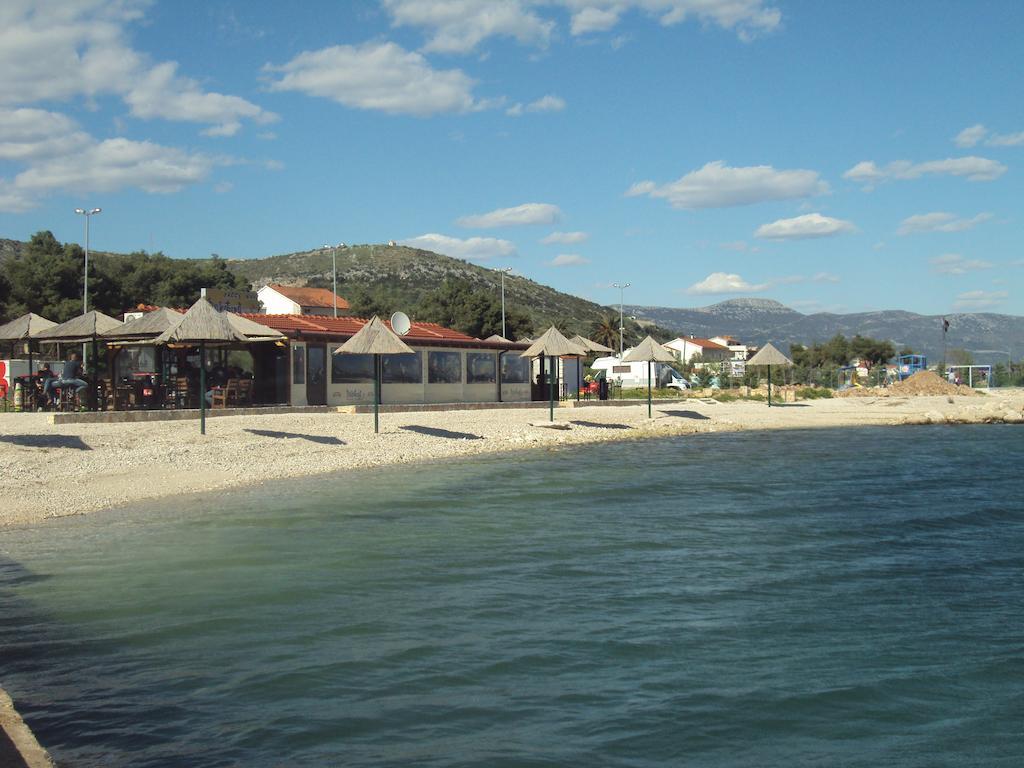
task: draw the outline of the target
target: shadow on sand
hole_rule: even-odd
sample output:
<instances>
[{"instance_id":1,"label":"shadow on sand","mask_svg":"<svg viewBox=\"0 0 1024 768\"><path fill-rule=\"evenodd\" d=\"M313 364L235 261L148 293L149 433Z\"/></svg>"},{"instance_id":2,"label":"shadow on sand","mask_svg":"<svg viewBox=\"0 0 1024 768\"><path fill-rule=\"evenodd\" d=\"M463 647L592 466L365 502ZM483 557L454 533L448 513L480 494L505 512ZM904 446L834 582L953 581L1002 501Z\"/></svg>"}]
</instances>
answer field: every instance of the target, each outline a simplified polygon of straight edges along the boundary
<instances>
[{"instance_id":1,"label":"shadow on sand","mask_svg":"<svg viewBox=\"0 0 1024 768\"><path fill-rule=\"evenodd\" d=\"M629 430L634 428L630 425L614 423L603 423L580 420L572 420L571 424L585 427L589 427L606 429Z\"/></svg>"},{"instance_id":2,"label":"shadow on sand","mask_svg":"<svg viewBox=\"0 0 1024 768\"><path fill-rule=\"evenodd\" d=\"M414 425L402 426L401 429L429 436L439 437L451 439L474 440L483 440L483 436L468 433L451 431L443 429Z\"/></svg>"},{"instance_id":3,"label":"shadow on sand","mask_svg":"<svg viewBox=\"0 0 1024 768\"><path fill-rule=\"evenodd\" d=\"M288 438L301 439L325 445L338 445L342 446L346 445L345 441L333 436L329 436L311 435L277 431L254 429L246 429L247 432L260 436L275 438Z\"/></svg>"},{"instance_id":4,"label":"shadow on sand","mask_svg":"<svg viewBox=\"0 0 1024 768\"><path fill-rule=\"evenodd\" d=\"M54 435L0 435L0 442L5 442L24 447L37 448L65 448L79 450L93 450L79 436Z\"/></svg>"},{"instance_id":5,"label":"shadow on sand","mask_svg":"<svg viewBox=\"0 0 1024 768\"><path fill-rule=\"evenodd\" d=\"M696 420L709 420L710 417L691 410L664 410L660 412L668 416L693 419Z\"/></svg>"}]
</instances>

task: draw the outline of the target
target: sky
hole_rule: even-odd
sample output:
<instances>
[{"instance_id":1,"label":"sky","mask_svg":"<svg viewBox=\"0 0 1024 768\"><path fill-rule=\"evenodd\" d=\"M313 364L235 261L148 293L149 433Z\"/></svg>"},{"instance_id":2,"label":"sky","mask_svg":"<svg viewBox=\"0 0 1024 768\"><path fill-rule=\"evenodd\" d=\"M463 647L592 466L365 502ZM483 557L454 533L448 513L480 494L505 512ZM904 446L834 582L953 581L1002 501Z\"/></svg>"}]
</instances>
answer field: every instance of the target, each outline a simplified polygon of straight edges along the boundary
<instances>
[{"instance_id":1,"label":"sky","mask_svg":"<svg viewBox=\"0 0 1024 768\"><path fill-rule=\"evenodd\" d=\"M4 0L0 16L0 237L24 240L46 229L63 241L83 242L85 220L74 209L102 207L90 220L90 246L101 250L162 252L173 257L257 258L338 243L401 242L514 273L603 304L699 307L738 297L772 298L804 313L902 309L931 315L973 311L1024 315L1024 56L1024 2L750 0L354 0L347 2Z\"/></svg>"}]
</instances>

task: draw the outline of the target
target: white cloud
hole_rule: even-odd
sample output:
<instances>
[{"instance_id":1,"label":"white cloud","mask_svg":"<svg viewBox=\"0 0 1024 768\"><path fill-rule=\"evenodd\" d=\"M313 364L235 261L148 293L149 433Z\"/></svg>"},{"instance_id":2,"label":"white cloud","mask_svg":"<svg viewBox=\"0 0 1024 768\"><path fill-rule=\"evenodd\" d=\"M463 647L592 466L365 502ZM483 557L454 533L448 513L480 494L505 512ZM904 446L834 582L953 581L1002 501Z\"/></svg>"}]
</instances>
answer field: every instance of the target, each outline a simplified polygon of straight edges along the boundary
<instances>
[{"instance_id":1,"label":"white cloud","mask_svg":"<svg viewBox=\"0 0 1024 768\"><path fill-rule=\"evenodd\" d=\"M755 233L755 237L778 240L816 238L833 236L847 232L855 231L856 227L849 221L824 216L819 213L810 213L793 218L777 220L771 223L760 226Z\"/></svg>"},{"instance_id":2,"label":"white cloud","mask_svg":"<svg viewBox=\"0 0 1024 768\"><path fill-rule=\"evenodd\" d=\"M442 113L465 112L485 106L473 99L472 90L476 82L459 69L435 70L421 54L407 51L393 43L368 43L358 46L336 46L314 51L301 52L285 65L265 65L264 71L281 75L268 86L275 91L298 91L308 95L331 99L348 107L382 111L386 113L426 116Z\"/></svg>"},{"instance_id":3,"label":"white cloud","mask_svg":"<svg viewBox=\"0 0 1024 768\"><path fill-rule=\"evenodd\" d=\"M718 246L720 249L738 252L746 252L749 246L747 242L742 240L732 241L720 243Z\"/></svg>"},{"instance_id":4,"label":"white cloud","mask_svg":"<svg viewBox=\"0 0 1024 768\"><path fill-rule=\"evenodd\" d=\"M589 234L585 232L576 231L574 232L554 232L541 239L541 243L546 245L557 244L576 244L586 242L589 238Z\"/></svg>"},{"instance_id":5,"label":"white cloud","mask_svg":"<svg viewBox=\"0 0 1024 768\"><path fill-rule=\"evenodd\" d=\"M516 251L514 244L507 240L492 238L475 238L461 239L435 233L430 233L400 241L402 245L431 251L456 258L478 261L484 261L497 257L514 255Z\"/></svg>"},{"instance_id":6,"label":"white cloud","mask_svg":"<svg viewBox=\"0 0 1024 768\"><path fill-rule=\"evenodd\" d=\"M777 9L765 6L763 0L561 0L572 11L571 32L576 35L605 31L614 27L628 11L636 10L657 18L663 26L671 26L695 18L705 25L714 25L729 30L734 30L741 40L747 41L758 35L776 29L781 22L781 14Z\"/></svg>"},{"instance_id":7,"label":"white cloud","mask_svg":"<svg viewBox=\"0 0 1024 768\"><path fill-rule=\"evenodd\" d=\"M530 3L517 0L505 0L498 2L491 0L384 0L384 7L390 12L394 26L411 26L427 29L430 36L424 50L429 52L450 53L468 53L484 40L493 36L512 37L522 44L547 45L555 26L553 21L543 19L529 9Z\"/></svg>"},{"instance_id":8,"label":"white cloud","mask_svg":"<svg viewBox=\"0 0 1024 768\"><path fill-rule=\"evenodd\" d=\"M976 145L983 139L988 130L981 124L976 124L961 131L954 139L957 146L968 148Z\"/></svg>"},{"instance_id":9,"label":"white cloud","mask_svg":"<svg viewBox=\"0 0 1024 768\"><path fill-rule=\"evenodd\" d=\"M495 210L487 213L467 216L460 218L457 222L459 226L471 228L493 228L528 225L545 224L553 224L561 218L561 210L556 206L551 204L535 203L528 203L514 207Z\"/></svg>"},{"instance_id":10,"label":"white cloud","mask_svg":"<svg viewBox=\"0 0 1024 768\"><path fill-rule=\"evenodd\" d=\"M90 136L79 129L74 121L62 114L37 109L21 108L10 110L0 109L0 160L28 161L72 152L91 142Z\"/></svg>"},{"instance_id":11,"label":"white cloud","mask_svg":"<svg viewBox=\"0 0 1024 768\"><path fill-rule=\"evenodd\" d=\"M566 103L563 99L557 96L549 94L528 104L524 107L521 103L517 103L507 109L506 114L517 117L522 115L525 112L539 113L546 112L557 112L565 109Z\"/></svg>"},{"instance_id":12,"label":"white cloud","mask_svg":"<svg viewBox=\"0 0 1024 768\"><path fill-rule=\"evenodd\" d=\"M15 187L28 193L41 193L67 188L83 191L110 192L129 187L137 187L147 192L158 193L175 192L187 185L202 181L219 161L208 156L148 142L141 142L118 138L99 142L82 151L44 161L25 170L15 178Z\"/></svg>"},{"instance_id":13,"label":"white cloud","mask_svg":"<svg viewBox=\"0 0 1024 768\"><path fill-rule=\"evenodd\" d=\"M930 260L934 271L941 274L958 275L968 274L968 272L989 269L993 267L992 263L982 260L972 260L966 259L960 254L950 253L935 257Z\"/></svg>"},{"instance_id":14,"label":"white cloud","mask_svg":"<svg viewBox=\"0 0 1024 768\"><path fill-rule=\"evenodd\" d=\"M817 172L808 170L775 170L772 166L729 167L722 161L713 161L698 170L692 171L676 181L659 186L653 180L634 183L627 192L627 196L647 195L654 198L666 198L674 208L683 209L708 208L739 206L774 200L795 199L828 193L828 185L820 179Z\"/></svg>"},{"instance_id":15,"label":"white cloud","mask_svg":"<svg viewBox=\"0 0 1024 768\"><path fill-rule=\"evenodd\" d=\"M969 219L959 218L954 214L946 212L933 212L926 214L913 215L903 220L897 232L900 236L921 232L955 232L969 230L980 224L993 218L993 213L981 213Z\"/></svg>"},{"instance_id":16,"label":"white cloud","mask_svg":"<svg viewBox=\"0 0 1024 768\"><path fill-rule=\"evenodd\" d=\"M963 130L954 138L954 142L960 147L972 147L983 141L986 146L1003 147L1024 145L1024 131L1008 134L1001 134L991 133L983 124L977 124Z\"/></svg>"},{"instance_id":17,"label":"white cloud","mask_svg":"<svg viewBox=\"0 0 1024 768\"><path fill-rule=\"evenodd\" d=\"M872 161L862 161L844 173L843 177L864 184L869 188L880 182L891 180L913 180L925 175L949 175L966 177L971 181L991 181L1005 173L1007 167L1001 163L985 158L975 156L959 157L914 164L904 160L894 161L881 168Z\"/></svg>"},{"instance_id":18,"label":"white cloud","mask_svg":"<svg viewBox=\"0 0 1024 768\"><path fill-rule=\"evenodd\" d=\"M625 14L635 11L656 18L663 26L671 26L693 18L705 25L712 25L733 31L744 41L777 28L781 22L781 12L759 0L500 0L384 0L384 6L391 16L393 25L423 29L428 37L423 51L438 53L461 54L469 53L490 37L509 37L522 44L546 47L555 34L556 22L541 15L542 9L552 8L569 10L571 35L581 35L607 31L617 26Z\"/></svg>"},{"instance_id":19,"label":"white cloud","mask_svg":"<svg viewBox=\"0 0 1024 768\"><path fill-rule=\"evenodd\" d=\"M83 97L89 101L109 93L122 97L135 117L213 124L212 132L224 135L236 132L245 118L267 123L278 117L240 97L203 92L195 81L176 75L176 62L152 63L149 57L134 50L127 41L126 26L141 19L149 3L144 0L49 2L44 6L30 0L8 0L0 11L0 81L0 103L22 105Z\"/></svg>"},{"instance_id":20,"label":"white cloud","mask_svg":"<svg viewBox=\"0 0 1024 768\"><path fill-rule=\"evenodd\" d=\"M770 284L752 284L743 279L741 275L721 272L716 272L708 275L704 280L689 287L686 292L690 294L699 294L703 295L710 294L751 293L760 292L769 288Z\"/></svg>"},{"instance_id":21,"label":"white cloud","mask_svg":"<svg viewBox=\"0 0 1024 768\"><path fill-rule=\"evenodd\" d=\"M582 266L590 263L590 260L580 255L574 254L560 254L548 263L553 267L573 266Z\"/></svg>"},{"instance_id":22,"label":"white cloud","mask_svg":"<svg viewBox=\"0 0 1024 768\"><path fill-rule=\"evenodd\" d=\"M954 304L954 309L972 311L982 311L995 308L1009 295L1007 291L992 291L988 292L980 290L973 290L958 295Z\"/></svg>"},{"instance_id":23,"label":"white cloud","mask_svg":"<svg viewBox=\"0 0 1024 768\"><path fill-rule=\"evenodd\" d=\"M213 188L217 194L226 194L234 189L234 185L232 182L225 181L216 183Z\"/></svg>"}]
</instances>

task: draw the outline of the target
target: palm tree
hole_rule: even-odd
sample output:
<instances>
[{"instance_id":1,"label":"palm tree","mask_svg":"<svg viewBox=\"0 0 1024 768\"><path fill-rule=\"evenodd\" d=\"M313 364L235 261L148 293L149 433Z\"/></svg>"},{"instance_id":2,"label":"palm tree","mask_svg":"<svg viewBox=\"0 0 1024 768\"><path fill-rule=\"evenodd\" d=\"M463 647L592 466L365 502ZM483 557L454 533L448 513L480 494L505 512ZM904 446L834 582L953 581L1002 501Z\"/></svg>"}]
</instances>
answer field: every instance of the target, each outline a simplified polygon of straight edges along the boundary
<instances>
[{"instance_id":1,"label":"palm tree","mask_svg":"<svg viewBox=\"0 0 1024 768\"><path fill-rule=\"evenodd\" d=\"M617 346L619 338L618 318L611 315L605 315L598 320L594 322L591 332L591 337L594 341L612 348Z\"/></svg>"}]
</instances>

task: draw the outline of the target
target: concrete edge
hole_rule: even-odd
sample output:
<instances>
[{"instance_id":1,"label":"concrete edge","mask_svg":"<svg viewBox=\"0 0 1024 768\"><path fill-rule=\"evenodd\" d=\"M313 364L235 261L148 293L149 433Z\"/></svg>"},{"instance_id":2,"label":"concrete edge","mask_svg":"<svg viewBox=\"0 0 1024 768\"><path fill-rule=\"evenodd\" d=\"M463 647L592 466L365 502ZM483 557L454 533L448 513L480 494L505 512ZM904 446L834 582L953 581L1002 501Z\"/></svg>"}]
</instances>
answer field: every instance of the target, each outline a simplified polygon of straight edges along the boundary
<instances>
[{"instance_id":1,"label":"concrete edge","mask_svg":"<svg viewBox=\"0 0 1024 768\"><path fill-rule=\"evenodd\" d=\"M17 754L15 758L21 761L12 764L10 768L55 768L55 764L49 755L36 739L15 708L12 699L4 690L0 687L0 729L10 742ZM1 750L0 757L4 757Z\"/></svg>"},{"instance_id":2,"label":"concrete edge","mask_svg":"<svg viewBox=\"0 0 1024 768\"><path fill-rule=\"evenodd\" d=\"M189 420L197 420L201 417L199 409L158 410L114 411L63 413L49 413L48 418L50 424L94 424ZM211 418L227 416L263 415L306 413L326 413L338 411L337 406L261 406L243 408L219 408L206 410L206 417Z\"/></svg>"}]
</instances>

